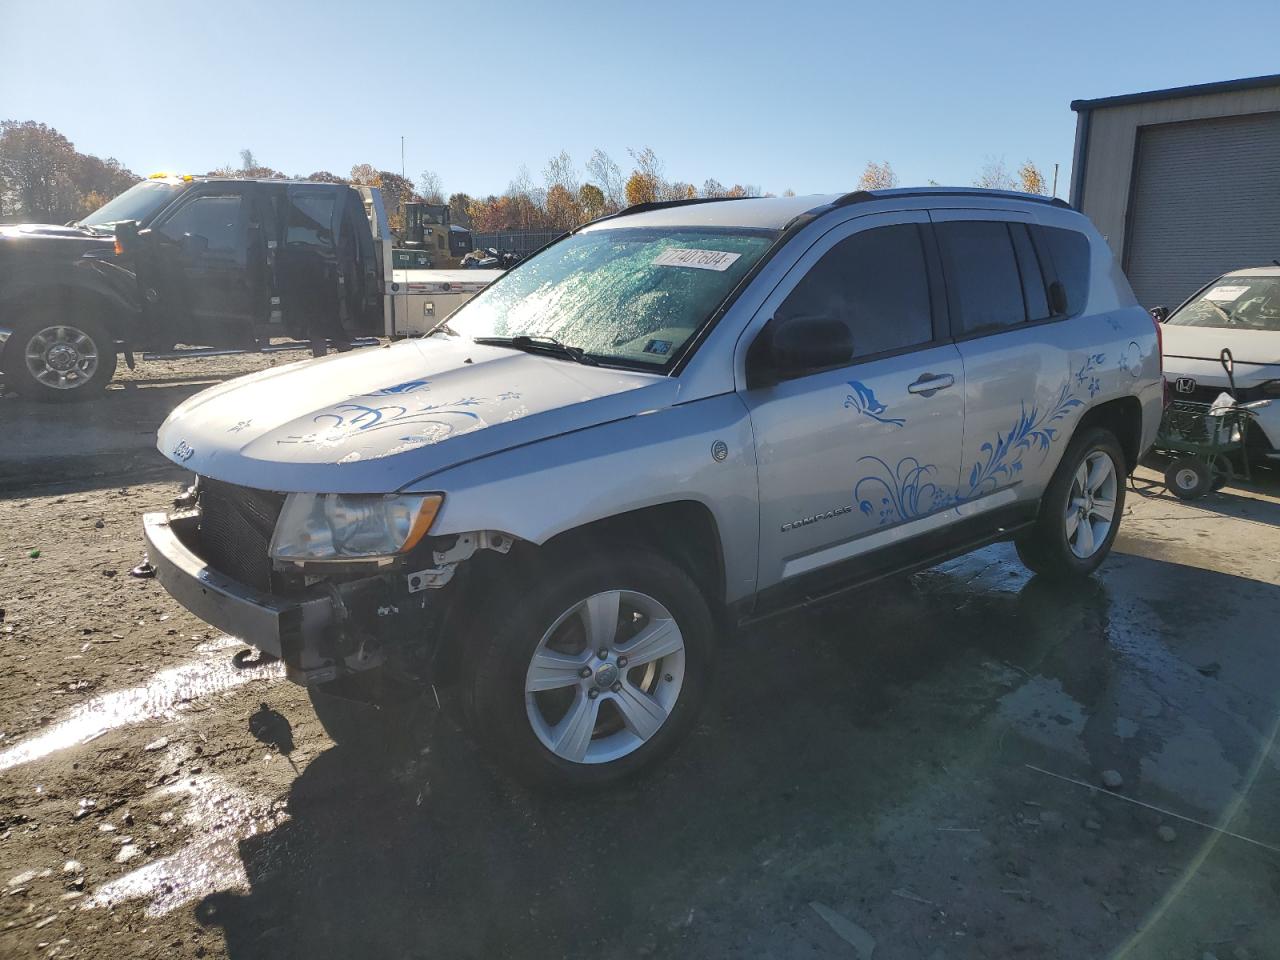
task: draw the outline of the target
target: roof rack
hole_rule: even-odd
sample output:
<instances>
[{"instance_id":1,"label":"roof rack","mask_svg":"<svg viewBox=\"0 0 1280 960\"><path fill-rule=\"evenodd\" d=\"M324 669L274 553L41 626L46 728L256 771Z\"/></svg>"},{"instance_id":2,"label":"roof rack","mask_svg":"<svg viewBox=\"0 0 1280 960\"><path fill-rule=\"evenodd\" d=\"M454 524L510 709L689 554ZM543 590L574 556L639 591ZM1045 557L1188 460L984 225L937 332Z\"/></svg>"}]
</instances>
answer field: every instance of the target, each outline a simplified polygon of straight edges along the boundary
<instances>
[{"instance_id":1,"label":"roof rack","mask_svg":"<svg viewBox=\"0 0 1280 960\"><path fill-rule=\"evenodd\" d=\"M906 197L959 196L979 196L1037 202L1061 208L1071 209L1068 203L1060 198L1011 191L980 188L946 187L916 188L894 189L879 191L857 190L843 195L830 204L833 209L856 203L868 202L876 200Z\"/></svg>"}]
</instances>

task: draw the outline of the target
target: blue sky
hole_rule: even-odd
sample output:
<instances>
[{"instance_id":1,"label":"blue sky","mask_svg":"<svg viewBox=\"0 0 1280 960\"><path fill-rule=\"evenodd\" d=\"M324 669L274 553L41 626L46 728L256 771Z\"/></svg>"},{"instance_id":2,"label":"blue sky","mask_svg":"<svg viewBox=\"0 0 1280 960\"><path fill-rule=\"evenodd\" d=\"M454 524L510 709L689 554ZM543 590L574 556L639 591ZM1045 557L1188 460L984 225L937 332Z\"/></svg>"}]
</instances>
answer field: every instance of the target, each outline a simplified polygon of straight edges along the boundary
<instances>
[{"instance_id":1,"label":"blue sky","mask_svg":"<svg viewBox=\"0 0 1280 960\"><path fill-rule=\"evenodd\" d=\"M1002 158L1011 169L1029 157L1047 173L1060 163L1059 194L1066 196L1075 122L1070 100L1262 74L1280 69L1270 39L1280 35L1280 3L1082 2L1063 4L955 2L837 3L774 2L512 3L488 0L466 3L220 2L214 5L0 0L5 67L0 78L0 117L51 123L85 152L115 156L135 171L201 172L232 161L248 146L262 163L297 175L325 168L343 174L357 161L399 171L401 134L406 137L406 172L437 171L447 192L501 193L523 163L538 180L547 158L565 148L579 165L599 146L627 169L627 148L654 147L672 180L757 183L770 191L825 192L851 189L868 160L889 160L903 183L969 184L988 158Z\"/></svg>"}]
</instances>

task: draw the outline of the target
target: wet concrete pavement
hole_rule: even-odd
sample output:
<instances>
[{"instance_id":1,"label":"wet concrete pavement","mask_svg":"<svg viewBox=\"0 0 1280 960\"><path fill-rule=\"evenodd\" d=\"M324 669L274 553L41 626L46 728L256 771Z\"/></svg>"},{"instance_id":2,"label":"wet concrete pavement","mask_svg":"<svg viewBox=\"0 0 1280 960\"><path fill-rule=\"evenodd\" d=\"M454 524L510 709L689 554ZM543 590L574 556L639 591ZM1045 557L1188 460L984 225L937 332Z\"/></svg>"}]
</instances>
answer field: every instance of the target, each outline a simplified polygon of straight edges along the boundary
<instances>
[{"instance_id":1,"label":"wet concrete pavement","mask_svg":"<svg viewBox=\"0 0 1280 960\"><path fill-rule=\"evenodd\" d=\"M370 758L331 745L311 715L304 694L269 669L238 671L228 661L238 647L186 618L152 581L120 584L121 640L93 647L93 688L73 691L80 637L59 648L33 597L8 605L16 634L0 634L0 652L30 657L9 674L34 688L0 701L0 885L0 955L274 957L860 957L853 930L874 940L876 960L988 957L1280 958L1280 682L1280 483L1269 494L1235 491L1188 506L1163 496L1131 496L1116 552L1094 581L1066 589L1029 578L1006 544L746 632L724 647L716 691L692 740L648 780L587 798L532 795L493 772L454 724L452 710L423 709L408 753ZM0 500L0 589L13 582L25 525L86 507L53 490L22 509ZM121 515L162 503L168 488L150 484L120 505ZM1124 781L1112 794L1095 789L1108 769ZM45 642L62 666L31 656Z\"/></svg>"}]
</instances>

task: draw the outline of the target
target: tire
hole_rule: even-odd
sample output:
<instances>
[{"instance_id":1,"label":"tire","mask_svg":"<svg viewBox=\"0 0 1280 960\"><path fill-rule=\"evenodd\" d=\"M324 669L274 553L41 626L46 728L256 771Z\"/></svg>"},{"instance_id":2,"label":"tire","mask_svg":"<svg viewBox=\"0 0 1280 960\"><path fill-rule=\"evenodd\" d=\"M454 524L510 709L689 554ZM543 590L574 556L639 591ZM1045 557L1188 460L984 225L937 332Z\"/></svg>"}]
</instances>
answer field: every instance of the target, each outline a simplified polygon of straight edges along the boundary
<instances>
[{"instance_id":1,"label":"tire","mask_svg":"<svg viewBox=\"0 0 1280 960\"><path fill-rule=\"evenodd\" d=\"M535 785L567 790L600 787L637 774L667 755L688 734L704 701L713 663L715 626L705 598L687 572L649 549L628 544L593 554L561 552L543 566L547 572L494 605L500 611L470 642L464 680L464 700L469 728L485 750L510 774Z\"/></svg>"},{"instance_id":2,"label":"tire","mask_svg":"<svg viewBox=\"0 0 1280 960\"><path fill-rule=\"evenodd\" d=\"M1030 531L1015 541L1018 556L1031 571L1046 577L1062 579L1087 577L1095 571L1109 552L1116 536L1123 511L1125 492L1125 457L1118 441L1112 431L1096 427L1086 429L1073 437L1042 498L1038 518ZM1088 530L1080 529L1085 522L1078 513L1068 516L1068 506L1073 503L1088 511ZM1083 466L1089 491L1081 497L1078 477ZM1109 476L1095 475L1093 469L1108 462ZM1111 504L1110 517L1103 526L1107 503ZM1096 488L1091 485L1096 477L1101 477Z\"/></svg>"},{"instance_id":3,"label":"tire","mask_svg":"<svg viewBox=\"0 0 1280 960\"><path fill-rule=\"evenodd\" d=\"M1171 462L1165 471L1164 478L1167 489L1177 497L1184 500L1194 500L1205 494L1214 486L1215 476L1208 464L1195 457L1178 457Z\"/></svg>"},{"instance_id":4,"label":"tire","mask_svg":"<svg viewBox=\"0 0 1280 960\"><path fill-rule=\"evenodd\" d=\"M117 364L116 344L104 324L90 317L67 319L49 312L42 313L20 320L6 343L0 360L8 387L29 398L47 402L71 402L93 398L99 394L113 378Z\"/></svg>"},{"instance_id":5,"label":"tire","mask_svg":"<svg viewBox=\"0 0 1280 960\"><path fill-rule=\"evenodd\" d=\"M406 694L404 690L386 684L380 671L372 671L367 674L357 674L335 682L308 686L307 691L313 709L326 734L338 745L359 748L362 752L379 753L393 752L408 742L410 730L420 699Z\"/></svg>"}]
</instances>

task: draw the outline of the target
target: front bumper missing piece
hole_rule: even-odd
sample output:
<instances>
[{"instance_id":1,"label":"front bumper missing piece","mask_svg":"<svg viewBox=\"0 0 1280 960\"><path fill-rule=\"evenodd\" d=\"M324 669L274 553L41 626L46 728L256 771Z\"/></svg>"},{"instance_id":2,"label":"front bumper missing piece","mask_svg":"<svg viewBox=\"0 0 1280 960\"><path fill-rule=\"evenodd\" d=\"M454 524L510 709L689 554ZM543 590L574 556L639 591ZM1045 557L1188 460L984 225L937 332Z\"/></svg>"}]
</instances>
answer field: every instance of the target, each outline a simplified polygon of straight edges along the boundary
<instances>
[{"instance_id":1,"label":"front bumper missing piece","mask_svg":"<svg viewBox=\"0 0 1280 960\"><path fill-rule=\"evenodd\" d=\"M284 660L288 678L302 684L324 683L338 678L341 666L367 669L377 665L377 654L370 655L361 643L355 651L348 650L352 636L348 604L367 591L384 587L378 577L337 585L325 583L301 598L283 598L260 591L209 568L189 545L196 543L199 514L193 511L171 515L161 512L145 513L143 523L149 558L157 578L169 594L200 619L244 641L270 657Z\"/></svg>"}]
</instances>

